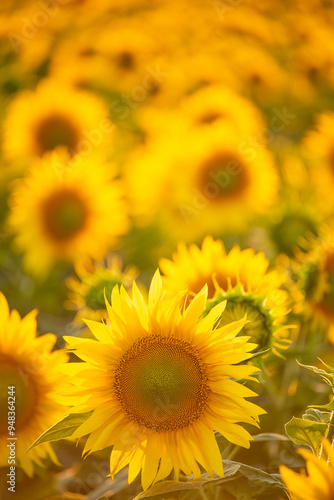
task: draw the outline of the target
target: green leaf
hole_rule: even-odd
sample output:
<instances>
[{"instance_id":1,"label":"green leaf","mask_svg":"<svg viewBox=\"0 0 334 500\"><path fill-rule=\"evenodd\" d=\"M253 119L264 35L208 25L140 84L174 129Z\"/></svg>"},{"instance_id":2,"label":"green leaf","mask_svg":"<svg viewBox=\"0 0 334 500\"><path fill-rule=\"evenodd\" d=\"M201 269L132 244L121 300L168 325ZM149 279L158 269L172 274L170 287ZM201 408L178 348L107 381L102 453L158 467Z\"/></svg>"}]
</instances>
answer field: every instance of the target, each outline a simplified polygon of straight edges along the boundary
<instances>
[{"instance_id":1,"label":"green leaf","mask_svg":"<svg viewBox=\"0 0 334 500\"><path fill-rule=\"evenodd\" d=\"M329 424L331 419L331 412L326 411L324 412L312 407L311 407L306 410L306 413L301 417L304 419L314 421L316 422Z\"/></svg>"},{"instance_id":2,"label":"green leaf","mask_svg":"<svg viewBox=\"0 0 334 500\"><path fill-rule=\"evenodd\" d=\"M236 462L227 460L223 460L224 474L224 478L210 478L207 474L203 474L198 480L178 481L161 481L150 488L145 492L138 495L134 500L140 500L151 497L161 495L169 495L170 493L192 491L203 491L203 487L207 485L218 485L227 491L233 491L238 492L238 496L243 495L245 499L252 496L247 496L250 491L253 494L260 491L265 491L277 488L286 489L279 476L267 473L259 469L255 468Z\"/></svg>"},{"instance_id":3,"label":"green leaf","mask_svg":"<svg viewBox=\"0 0 334 500\"><path fill-rule=\"evenodd\" d=\"M89 411L91 412L83 413L71 414L59 421L42 434L30 447L28 451L38 445L48 442L55 441L71 437L75 430L90 417L93 411Z\"/></svg>"},{"instance_id":4,"label":"green leaf","mask_svg":"<svg viewBox=\"0 0 334 500\"><path fill-rule=\"evenodd\" d=\"M310 407L320 409L330 411L328 412L333 412L334 410L334 400L331 401L331 402L325 405L310 405Z\"/></svg>"},{"instance_id":5,"label":"green leaf","mask_svg":"<svg viewBox=\"0 0 334 500\"><path fill-rule=\"evenodd\" d=\"M270 474L260 469L249 466L243 464L239 464L240 466L239 471L242 475L255 484L264 486L267 488L279 488L286 489L279 475ZM234 461L229 463L235 463Z\"/></svg>"},{"instance_id":6,"label":"green leaf","mask_svg":"<svg viewBox=\"0 0 334 500\"><path fill-rule=\"evenodd\" d=\"M285 426L286 433L293 442L298 445L306 445L310 447L314 453L316 453L323 439L326 435L328 430L328 425L325 423L321 423L310 420L293 417Z\"/></svg>"},{"instance_id":7,"label":"green leaf","mask_svg":"<svg viewBox=\"0 0 334 500\"><path fill-rule=\"evenodd\" d=\"M209 484L215 483L219 483L224 479L220 478L210 478L207 474L203 474L200 478L196 480L180 481L171 481L169 480L161 481L154 485L146 491L138 495L134 500L140 500L144 498L147 498L158 495L163 495L178 491L203 490L203 486ZM224 465L224 478L235 475L238 470L241 464L235 462L231 462L223 461Z\"/></svg>"},{"instance_id":8,"label":"green leaf","mask_svg":"<svg viewBox=\"0 0 334 500\"><path fill-rule=\"evenodd\" d=\"M323 362L320 358L318 358L324 365L325 367L329 369L331 373L329 373L326 371L317 367L310 365L305 365L301 363L297 360L297 363L304 368L308 369L316 374L321 375L324 381L333 389L334 389L334 370Z\"/></svg>"},{"instance_id":9,"label":"green leaf","mask_svg":"<svg viewBox=\"0 0 334 500\"><path fill-rule=\"evenodd\" d=\"M97 500L107 500L109 499L105 496L101 497Z\"/></svg>"},{"instance_id":10,"label":"green leaf","mask_svg":"<svg viewBox=\"0 0 334 500\"><path fill-rule=\"evenodd\" d=\"M222 460L225 468L227 464L233 465L235 464L239 466L236 474L230 478L222 479L216 483L218 485L225 491L230 493L233 497L242 499L259 498L260 494L265 493L267 496L273 490L281 489L284 490L286 489L279 475L277 474L270 474L262 470L246 465L235 462L227 461Z\"/></svg>"}]
</instances>

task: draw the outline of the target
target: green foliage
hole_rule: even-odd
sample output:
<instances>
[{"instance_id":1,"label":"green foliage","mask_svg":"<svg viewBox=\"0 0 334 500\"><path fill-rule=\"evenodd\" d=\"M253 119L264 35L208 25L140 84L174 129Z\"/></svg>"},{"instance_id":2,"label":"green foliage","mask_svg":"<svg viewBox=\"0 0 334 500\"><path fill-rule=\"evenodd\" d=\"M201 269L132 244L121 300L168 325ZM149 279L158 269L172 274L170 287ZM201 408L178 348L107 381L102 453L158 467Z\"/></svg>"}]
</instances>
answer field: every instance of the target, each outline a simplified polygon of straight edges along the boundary
<instances>
[{"instance_id":1,"label":"green foliage","mask_svg":"<svg viewBox=\"0 0 334 500\"><path fill-rule=\"evenodd\" d=\"M297 361L298 364L303 367L311 371L316 374L321 375L324 382L328 384L334 392L334 369L325 363L319 358L318 358L321 362L329 371L324 371L326 370L313 366L309 365L305 365Z\"/></svg>"},{"instance_id":2,"label":"green foliage","mask_svg":"<svg viewBox=\"0 0 334 500\"><path fill-rule=\"evenodd\" d=\"M313 420L306 419L293 417L285 426L286 433L293 442L298 445L305 445L310 447L315 454L317 454L322 441L326 437L328 429L328 425L325 423L320 423Z\"/></svg>"},{"instance_id":3,"label":"green foliage","mask_svg":"<svg viewBox=\"0 0 334 500\"><path fill-rule=\"evenodd\" d=\"M71 437L76 429L89 418L89 417L93 412L92 411L85 413L71 414L59 421L42 434L31 446L29 449L31 449L40 444L53 441L57 441L63 439Z\"/></svg>"},{"instance_id":4,"label":"green foliage","mask_svg":"<svg viewBox=\"0 0 334 500\"><path fill-rule=\"evenodd\" d=\"M160 498L160 496L172 493L196 491L197 490L203 491L204 487L218 487L222 490L238 496L243 495L243 498L251 498L254 494L258 495L262 493L277 489L285 489L279 475L271 474L265 472L259 469L245 465L241 463L227 460L223 460L224 472L224 478L209 478L207 474L203 474L199 479L184 482L167 480L157 483L146 491L138 495L134 500L141 500L145 498L155 497Z\"/></svg>"}]
</instances>

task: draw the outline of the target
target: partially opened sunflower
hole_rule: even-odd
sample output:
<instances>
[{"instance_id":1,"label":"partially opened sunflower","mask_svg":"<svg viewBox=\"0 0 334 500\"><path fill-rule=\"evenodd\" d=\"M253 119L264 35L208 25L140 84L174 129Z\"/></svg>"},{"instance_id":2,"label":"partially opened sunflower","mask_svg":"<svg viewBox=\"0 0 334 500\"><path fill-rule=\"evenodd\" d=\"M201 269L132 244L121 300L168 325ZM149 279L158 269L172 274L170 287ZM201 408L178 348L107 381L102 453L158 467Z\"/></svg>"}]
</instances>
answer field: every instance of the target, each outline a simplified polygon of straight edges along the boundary
<instances>
[{"instance_id":1,"label":"partially opened sunflower","mask_svg":"<svg viewBox=\"0 0 334 500\"><path fill-rule=\"evenodd\" d=\"M197 478L201 475L200 465L212 476L215 471L220 477L224 474L220 452L214 434L215 429L232 443L248 448L252 437L239 423L243 422L258 425L258 416L265 411L244 398L257 395L236 380L249 379L256 368L238 363L250 358L256 345L248 342L249 337L237 336L245 323L245 319L214 329L215 324L225 307L225 302L212 309L208 316L199 320L207 301L207 286L195 296L189 306L185 308L184 293L178 293L172 300L166 297L158 271L152 280L147 304L134 282L131 299L124 288L113 287L112 306L107 303L111 326L93 321L86 322L97 340L64 337L69 346L84 363L72 363L64 370L69 377L69 387L64 389L62 400L71 404L73 413L93 411L92 415L74 432L73 438L88 436L83 453L89 453L111 446L110 471L112 477L125 466L129 465L129 482L133 481L142 469L141 481L144 489L167 476L174 470L177 478L180 470Z\"/></svg>"}]
</instances>

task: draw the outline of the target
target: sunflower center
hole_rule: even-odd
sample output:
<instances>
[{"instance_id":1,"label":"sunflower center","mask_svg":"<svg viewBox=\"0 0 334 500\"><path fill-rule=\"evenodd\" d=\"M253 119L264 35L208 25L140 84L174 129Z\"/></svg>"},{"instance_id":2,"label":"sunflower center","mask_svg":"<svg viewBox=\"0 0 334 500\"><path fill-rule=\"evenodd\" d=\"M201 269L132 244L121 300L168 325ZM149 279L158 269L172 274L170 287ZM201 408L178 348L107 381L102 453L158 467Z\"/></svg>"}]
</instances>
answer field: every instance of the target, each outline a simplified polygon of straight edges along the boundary
<instances>
[{"instance_id":1,"label":"sunflower center","mask_svg":"<svg viewBox=\"0 0 334 500\"><path fill-rule=\"evenodd\" d=\"M221 201L227 199L232 199L243 193L249 183L248 174L245 167L239 158L238 158L232 154L224 153L214 156L203 163L199 177L199 187L203 194L213 200Z\"/></svg>"},{"instance_id":2,"label":"sunflower center","mask_svg":"<svg viewBox=\"0 0 334 500\"><path fill-rule=\"evenodd\" d=\"M15 424L14 426L17 432L23 427L27 425L36 412L36 405L38 397L37 389L34 383L33 374L28 371L25 366L19 364L9 356L0 353L0 407L4 410L0 412L0 434L8 434L8 412L12 410L7 406L15 406ZM8 393L9 387L14 387L14 395L11 397Z\"/></svg>"},{"instance_id":3,"label":"sunflower center","mask_svg":"<svg viewBox=\"0 0 334 500\"><path fill-rule=\"evenodd\" d=\"M55 240L65 241L70 239L82 230L87 220L87 210L83 200L79 198L76 192L72 191L61 191L56 193L45 201L43 209L43 222L45 231Z\"/></svg>"},{"instance_id":4,"label":"sunflower center","mask_svg":"<svg viewBox=\"0 0 334 500\"><path fill-rule=\"evenodd\" d=\"M56 115L47 117L41 121L36 129L35 134L36 143L40 154L42 155L47 152L53 150L59 146L63 146L67 147L70 153L75 154L80 137L79 131L74 126L65 116Z\"/></svg>"},{"instance_id":5,"label":"sunflower center","mask_svg":"<svg viewBox=\"0 0 334 500\"><path fill-rule=\"evenodd\" d=\"M218 120L219 119L221 119L225 117L224 113L217 110L206 110L208 111L202 113L198 118L198 123L201 124L211 124Z\"/></svg>"},{"instance_id":6,"label":"sunflower center","mask_svg":"<svg viewBox=\"0 0 334 500\"><path fill-rule=\"evenodd\" d=\"M113 289L117 285L122 285L121 280L119 280L115 279L103 279L96 285L91 287L85 297L86 303L89 308L96 310L105 309L105 305L104 292L105 292L107 297L110 297Z\"/></svg>"},{"instance_id":7,"label":"sunflower center","mask_svg":"<svg viewBox=\"0 0 334 500\"><path fill-rule=\"evenodd\" d=\"M130 70L134 68L135 64L135 60L133 54L128 51L124 51L119 54L117 58L117 62L119 67L126 70Z\"/></svg>"},{"instance_id":8,"label":"sunflower center","mask_svg":"<svg viewBox=\"0 0 334 500\"><path fill-rule=\"evenodd\" d=\"M147 428L159 432L180 429L188 426L200 417L205 407L208 396L208 389L205 365L195 349L187 342L175 338L158 335L154 335L140 339L123 356L115 372L115 393L120 404L130 419Z\"/></svg>"}]
</instances>

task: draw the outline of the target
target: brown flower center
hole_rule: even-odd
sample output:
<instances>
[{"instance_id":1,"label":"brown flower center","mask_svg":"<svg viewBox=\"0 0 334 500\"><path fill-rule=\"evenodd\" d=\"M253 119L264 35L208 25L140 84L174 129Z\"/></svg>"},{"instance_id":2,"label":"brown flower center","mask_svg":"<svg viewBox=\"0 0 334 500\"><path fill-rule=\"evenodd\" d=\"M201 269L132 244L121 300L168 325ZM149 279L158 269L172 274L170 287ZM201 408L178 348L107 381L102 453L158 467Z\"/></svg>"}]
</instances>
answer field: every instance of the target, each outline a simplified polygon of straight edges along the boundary
<instances>
[{"instance_id":1,"label":"brown flower center","mask_svg":"<svg viewBox=\"0 0 334 500\"><path fill-rule=\"evenodd\" d=\"M51 151L60 146L66 147L71 155L75 155L80 138L80 131L65 117L57 114L47 117L38 124L35 131L35 139L37 148L40 155L42 155L49 151Z\"/></svg>"},{"instance_id":2,"label":"brown flower center","mask_svg":"<svg viewBox=\"0 0 334 500\"><path fill-rule=\"evenodd\" d=\"M141 339L133 345L123 356L116 370L114 387L117 399L130 419L147 428L159 432L180 429L188 426L200 417L206 405L209 390L207 380L205 365L195 349L187 342L175 338L158 335L152 335Z\"/></svg>"},{"instance_id":3,"label":"brown flower center","mask_svg":"<svg viewBox=\"0 0 334 500\"><path fill-rule=\"evenodd\" d=\"M198 179L199 188L203 194L214 201L220 202L226 200L230 200L242 194L247 189L249 182L249 175L243 163L238 157L228 153L221 153L214 156L205 161L201 167Z\"/></svg>"},{"instance_id":4,"label":"brown flower center","mask_svg":"<svg viewBox=\"0 0 334 500\"><path fill-rule=\"evenodd\" d=\"M134 69L135 65L135 59L132 53L128 51L123 51L118 55L117 59L117 63L119 67L126 70L130 70Z\"/></svg>"},{"instance_id":5,"label":"brown flower center","mask_svg":"<svg viewBox=\"0 0 334 500\"><path fill-rule=\"evenodd\" d=\"M84 202L75 191L67 190L62 190L55 193L50 197L46 199L42 208L42 221L45 232L54 240L64 242L71 239L79 233L85 226L88 214L87 212L87 208Z\"/></svg>"},{"instance_id":6,"label":"brown flower center","mask_svg":"<svg viewBox=\"0 0 334 500\"><path fill-rule=\"evenodd\" d=\"M37 412L38 393L38 389L34 378L34 374L24 365L20 365L16 360L6 354L0 353L0 406L2 410L0 413L0 435L4 434L8 435L8 416L12 416L11 410L14 405L15 421L15 431L19 431L28 424ZM9 387L13 387L13 396L8 395Z\"/></svg>"}]
</instances>

